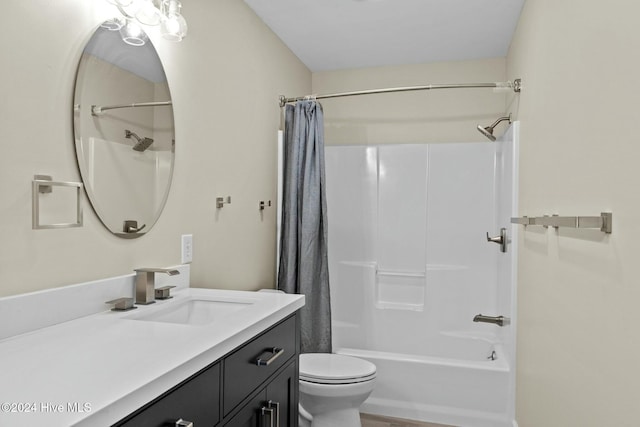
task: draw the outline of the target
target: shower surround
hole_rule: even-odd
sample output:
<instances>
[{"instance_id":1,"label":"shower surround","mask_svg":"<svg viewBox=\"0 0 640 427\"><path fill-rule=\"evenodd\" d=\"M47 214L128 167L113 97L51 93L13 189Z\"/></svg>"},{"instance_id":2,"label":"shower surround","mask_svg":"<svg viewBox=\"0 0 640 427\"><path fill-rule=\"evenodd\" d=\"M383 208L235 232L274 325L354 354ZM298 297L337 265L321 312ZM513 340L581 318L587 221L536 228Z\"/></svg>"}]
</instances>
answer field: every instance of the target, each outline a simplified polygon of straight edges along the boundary
<instances>
[{"instance_id":1,"label":"shower surround","mask_svg":"<svg viewBox=\"0 0 640 427\"><path fill-rule=\"evenodd\" d=\"M378 382L376 388L361 410L367 413L463 426L484 427L514 426L515 292L516 228L510 224L510 217L517 215L517 122L496 142L325 147L329 224L329 261L331 288L334 352L360 357L371 361L378 366ZM472 321L479 313L492 316L502 315L511 319L511 324L504 327ZM487 241L486 233L497 236L501 228L507 228L508 252L500 253L500 246Z\"/></svg>"}]
</instances>

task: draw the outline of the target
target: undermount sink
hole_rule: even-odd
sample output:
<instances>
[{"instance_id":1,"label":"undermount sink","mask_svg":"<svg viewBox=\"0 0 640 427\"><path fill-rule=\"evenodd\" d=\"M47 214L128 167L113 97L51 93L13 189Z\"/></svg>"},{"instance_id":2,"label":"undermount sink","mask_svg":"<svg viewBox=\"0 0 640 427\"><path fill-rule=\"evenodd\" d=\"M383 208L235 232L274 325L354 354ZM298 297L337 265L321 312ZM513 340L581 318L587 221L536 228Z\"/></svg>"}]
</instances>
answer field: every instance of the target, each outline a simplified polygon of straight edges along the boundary
<instances>
[{"instance_id":1,"label":"undermount sink","mask_svg":"<svg viewBox=\"0 0 640 427\"><path fill-rule=\"evenodd\" d=\"M193 297L182 301L172 301L165 303L166 307L159 308L153 307L154 310L147 313L137 313L126 318L134 320L160 322L191 325L205 325L223 319L230 314L251 306L253 301L234 301L194 298Z\"/></svg>"}]
</instances>

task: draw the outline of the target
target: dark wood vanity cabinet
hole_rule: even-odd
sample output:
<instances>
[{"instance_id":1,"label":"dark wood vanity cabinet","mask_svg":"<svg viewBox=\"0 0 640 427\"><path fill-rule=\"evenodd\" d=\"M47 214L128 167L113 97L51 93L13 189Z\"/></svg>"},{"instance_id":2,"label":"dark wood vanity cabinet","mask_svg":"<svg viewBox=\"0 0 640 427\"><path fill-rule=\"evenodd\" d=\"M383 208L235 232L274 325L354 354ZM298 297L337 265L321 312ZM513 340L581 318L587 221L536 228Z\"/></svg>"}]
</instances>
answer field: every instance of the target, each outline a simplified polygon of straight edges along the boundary
<instances>
[{"instance_id":1,"label":"dark wood vanity cabinet","mask_svg":"<svg viewBox=\"0 0 640 427\"><path fill-rule=\"evenodd\" d=\"M227 426L232 427L298 427L298 390L299 316L294 314L240 346L222 358L116 424L114 426L139 427L174 427L179 419L193 423L193 427Z\"/></svg>"}]
</instances>

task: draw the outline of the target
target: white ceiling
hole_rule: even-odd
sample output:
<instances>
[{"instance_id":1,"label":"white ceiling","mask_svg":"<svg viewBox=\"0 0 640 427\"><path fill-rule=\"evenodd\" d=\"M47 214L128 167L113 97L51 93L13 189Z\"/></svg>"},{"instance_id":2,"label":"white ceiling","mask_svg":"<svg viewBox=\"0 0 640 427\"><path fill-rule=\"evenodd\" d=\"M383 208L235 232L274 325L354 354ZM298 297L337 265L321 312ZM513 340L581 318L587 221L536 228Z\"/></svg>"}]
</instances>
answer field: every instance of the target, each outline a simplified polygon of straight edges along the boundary
<instances>
[{"instance_id":1,"label":"white ceiling","mask_svg":"<svg viewBox=\"0 0 640 427\"><path fill-rule=\"evenodd\" d=\"M502 57L506 56L509 45L525 0L244 0L257 14L312 71L320 71L366 67Z\"/></svg>"}]
</instances>

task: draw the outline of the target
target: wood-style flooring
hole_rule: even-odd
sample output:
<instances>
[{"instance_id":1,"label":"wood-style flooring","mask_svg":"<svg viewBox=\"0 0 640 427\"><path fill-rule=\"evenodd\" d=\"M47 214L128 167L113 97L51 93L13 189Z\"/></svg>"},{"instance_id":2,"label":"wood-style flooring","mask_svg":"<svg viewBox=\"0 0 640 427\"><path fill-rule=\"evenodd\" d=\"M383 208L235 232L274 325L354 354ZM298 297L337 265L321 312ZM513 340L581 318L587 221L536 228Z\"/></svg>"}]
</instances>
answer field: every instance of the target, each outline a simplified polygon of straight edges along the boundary
<instances>
[{"instance_id":1,"label":"wood-style flooring","mask_svg":"<svg viewBox=\"0 0 640 427\"><path fill-rule=\"evenodd\" d=\"M400 419L367 414L361 414L361 419L362 427L456 427L447 425L421 422L417 421Z\"/></svg>"}]
</instances>

